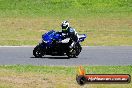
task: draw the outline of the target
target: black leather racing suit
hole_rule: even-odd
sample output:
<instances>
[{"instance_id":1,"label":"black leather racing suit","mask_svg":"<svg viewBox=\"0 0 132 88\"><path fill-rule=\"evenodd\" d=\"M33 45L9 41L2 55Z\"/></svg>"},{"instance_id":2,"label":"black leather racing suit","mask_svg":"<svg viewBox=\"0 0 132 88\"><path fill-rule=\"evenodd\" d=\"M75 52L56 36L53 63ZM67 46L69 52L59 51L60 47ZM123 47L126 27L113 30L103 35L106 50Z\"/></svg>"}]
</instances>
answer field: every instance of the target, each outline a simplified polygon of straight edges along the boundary
<instances>
[{"instance_id":1,"label":"black leather racing suit","mask_svg":"<svg viewBox=\"0 0 132 88\"><path fill-rule=\"evenodd\" d=\"M77 33L74 28L70 27L68 27L67 30L62 30L62 37L64 33L64 39L67 38L71 38L72 41L77 42L78 39L77 34Z\"/></svg>"}]
</instances>

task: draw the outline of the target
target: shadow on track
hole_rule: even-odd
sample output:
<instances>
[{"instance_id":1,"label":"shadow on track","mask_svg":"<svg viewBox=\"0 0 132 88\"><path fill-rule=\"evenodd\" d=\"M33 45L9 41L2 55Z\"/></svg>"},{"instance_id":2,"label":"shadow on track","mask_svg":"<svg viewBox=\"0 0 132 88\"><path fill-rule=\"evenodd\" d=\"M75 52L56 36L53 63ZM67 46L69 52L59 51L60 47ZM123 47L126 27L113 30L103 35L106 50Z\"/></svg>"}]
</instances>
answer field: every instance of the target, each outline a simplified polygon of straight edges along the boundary
<instances>
[{"instance_id":1,"label":"shadow on track","mask_svg":"<svg viewBox=\"0 0 132 88\"><path fill-rule=\"evenodd\" d=\"M38 59L71 59L67 57L62 57L54 56L50 56L46 57L46 56ZM36 58L34 57L29 57L32 58Z\"/></svg>"}]
</instances>

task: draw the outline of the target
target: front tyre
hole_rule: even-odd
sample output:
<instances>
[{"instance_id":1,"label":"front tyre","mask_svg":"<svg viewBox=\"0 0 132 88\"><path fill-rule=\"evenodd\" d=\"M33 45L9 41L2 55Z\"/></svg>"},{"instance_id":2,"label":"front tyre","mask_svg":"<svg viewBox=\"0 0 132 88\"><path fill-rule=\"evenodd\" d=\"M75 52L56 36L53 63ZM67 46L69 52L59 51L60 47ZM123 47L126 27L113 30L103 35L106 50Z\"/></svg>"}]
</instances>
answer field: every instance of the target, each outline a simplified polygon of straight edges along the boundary
<instances>
[{"instance_id":1,"label":"front tyre","mask_svg":"<svg viewBox=\"0 0 132 88\"><path fill-rule=\"evenodd\" d=\"M42 58L43 54L44 56L42 49L40 45L38 45L34 48L33 53L33 55L37 58Z\"/></svg>"}]
</instances>

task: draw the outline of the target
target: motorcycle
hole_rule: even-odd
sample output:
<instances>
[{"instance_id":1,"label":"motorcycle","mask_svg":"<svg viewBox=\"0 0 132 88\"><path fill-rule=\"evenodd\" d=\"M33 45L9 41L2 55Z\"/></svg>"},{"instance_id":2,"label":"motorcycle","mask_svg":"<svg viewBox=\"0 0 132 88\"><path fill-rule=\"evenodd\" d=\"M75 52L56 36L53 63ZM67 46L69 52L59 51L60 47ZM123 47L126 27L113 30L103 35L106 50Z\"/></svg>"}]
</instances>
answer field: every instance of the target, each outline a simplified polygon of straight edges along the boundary
<instances>
[{"instance_id":1,"label":"motorcycle","mask_svg":"<svg viewBox=\"0 0 132 88\"><path fill-rule=\"evenodd\" d=\"M67 55L69 58L73 58L77 57L80 53L82 49L81 44L80 46L80 42L83 42L86 37L86 35L84 34L78 34L78 41L76 42L73 41L72 38L66 38L64 39L63 35L59 34L60 33L53 31L55 30L52 30L42 35L42 42L37 45L34 49L33 51L33 55L37 58L40 58L45 55L59 56L63 56ZM73 45L73 47L69 47L71 46L72 43Z\"/></svg>"}]
</instances>

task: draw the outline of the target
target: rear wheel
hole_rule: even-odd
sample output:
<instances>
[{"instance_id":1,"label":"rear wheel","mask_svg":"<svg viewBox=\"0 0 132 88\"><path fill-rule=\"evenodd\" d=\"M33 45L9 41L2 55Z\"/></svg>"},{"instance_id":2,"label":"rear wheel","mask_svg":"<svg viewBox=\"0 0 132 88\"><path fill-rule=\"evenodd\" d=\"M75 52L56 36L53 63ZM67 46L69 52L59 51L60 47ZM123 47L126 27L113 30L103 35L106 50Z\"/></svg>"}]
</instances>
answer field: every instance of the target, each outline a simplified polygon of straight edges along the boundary
<instances>
[{"instance_id":1,"label":"rear wheel","mask_svg":"<svg viewBox=\"0 0 132 88\"><path fill-rule=\"evenodd\" d=\"M75 48L73 48L69 49L69 51L67 52L67 56L70 58L76 58L76 52L77 52Z\"/></svg>"},{"instance_id":2,"label":"rear wheel","mask_svg":"<svg viewBox=\"0 0 132 88\"><path fill-rule=\"evenodd\" d=\"M78 43L72 48L69 48L68 53L67 51L67 56L70 58L76 58L80 53L82 49L81 45Z\"/></svg>"},{"instance_id":3,"label":"rear wheel","mask_svg":"<svg viewBox=\"0 0 132 88\"><path fill-rule=\"evenodd\" d=\"M40 45L38 45L34 48L33 53L33 55L37 58L41 58L44 54L44 53Z\"/></svg>"},{"instance_id":4,"label":"rear wheel","mask_svg":"<svg viewBox=\"0 0 132 88\"><path fill-rule=\"evenodd\" d=\"M78 43L76 45L76 49L77 53L76 51L76 55L77 57L80 53L82 49L81 45Z\"/></svg>"}]
</instances>

